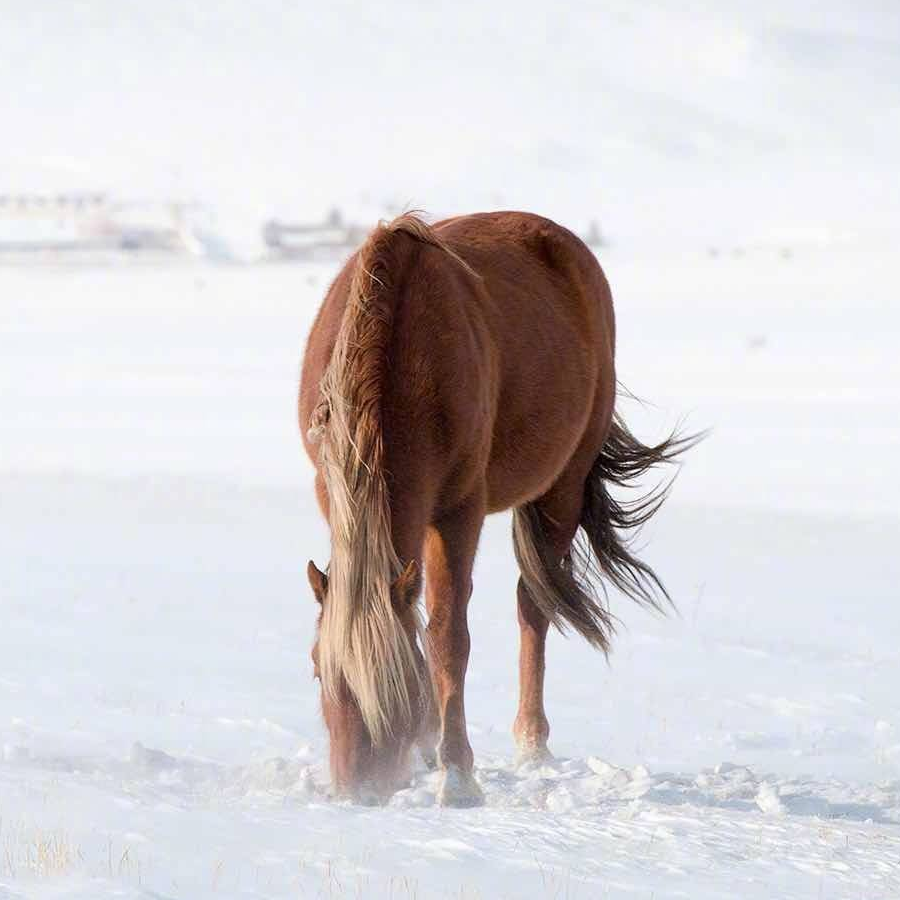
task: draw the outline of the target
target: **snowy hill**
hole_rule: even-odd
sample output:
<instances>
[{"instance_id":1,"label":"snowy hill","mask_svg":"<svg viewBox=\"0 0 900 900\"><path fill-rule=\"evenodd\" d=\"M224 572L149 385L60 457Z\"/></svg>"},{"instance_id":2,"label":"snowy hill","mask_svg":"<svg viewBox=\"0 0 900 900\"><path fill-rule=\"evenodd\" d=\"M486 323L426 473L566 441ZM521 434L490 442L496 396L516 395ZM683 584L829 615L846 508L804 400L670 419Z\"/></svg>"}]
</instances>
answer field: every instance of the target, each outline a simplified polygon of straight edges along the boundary
<instances>
[{"instance_id":1,"label":"snowy hill","mask_svg":"<svg viewBox=\"0 0 900 900\"><path fill-rule=\"evenodd\" d=\"M892 167L900 149L900 12L892 3L818 3L813 18L806 3L629 4L458 3L452 9L399 2L375 7L341 1L320 7L263 0L249 11L244 3L120 5L104 0L88 5L27 4L6 15L0 37L0 72L18 88L3 129L16 136L0 150L4 176L43 190L46 181L81 182L85 176L122 195L193 196L220 209L225 229L256 238L259 223L270 216L317 218L334 204L367 221L382 215L386 205L418 204L437 214L492 207L535 208L582 228L595 215L618 240L753 240L788 234L821 240L896 227L899 194Z\"/></svg>"}]
</instances>

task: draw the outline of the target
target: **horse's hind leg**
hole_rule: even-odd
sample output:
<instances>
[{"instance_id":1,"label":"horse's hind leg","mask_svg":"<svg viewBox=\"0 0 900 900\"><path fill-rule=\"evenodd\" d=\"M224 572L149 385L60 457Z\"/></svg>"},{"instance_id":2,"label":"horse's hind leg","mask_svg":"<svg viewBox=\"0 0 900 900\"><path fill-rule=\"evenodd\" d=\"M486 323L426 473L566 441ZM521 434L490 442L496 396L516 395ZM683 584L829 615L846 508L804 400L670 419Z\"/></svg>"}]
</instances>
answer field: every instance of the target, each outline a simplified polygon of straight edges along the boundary
<instances>
[{"instance_id":1,"label":"horse's hind leg","mask_svg":"<svg viewBox=\"0 0 900 900\"><path fill-rule=\"evenodd\" d=\"M513 727L520 761L537 761L551 757L547 745L549 725L544 708L545 644L550 621L542 610L543 603L536 602L523 576L519 578L517 592L518 618L520 629L519 681L520 689L518 710ZM518 516L525 515L540 522L541 537L546 543L545 561L549 560L552 565L559 566L568 553L579 524L583 501L583 479L579 473L574 477L562 478L547 494L528 505L531 509L517 511ZM523 558L522 542L517 536L517 548L523 573L528 566L537 566L537 560Z\"/></svg>"},{"instance_id":2,"label":"horse's hind leg","mask_svg":"<svg viewBox=\"0 0 900 900\"><path fill-rule=\"evenodd\" d=\"M519 680L519 705L513 728L520 761L538 761L550 756L547 744L549 733L549 723L545 715L543 694L545 665L545 644L549 621L531 599L520 576L517 591L518 619L520 628Z\"/></svg>"},{"instance_id":3,"label":"horse's hind leg","mask_svg":"<svg viewBox=\"0 0 900 900\"><path fill-rule=\"evenodd\" d=\"M467 621L467 607L472 587L471 574L477 543L485 513L484 499L479 497L467 502L450 514L443 517L428 529L425 545L426 585L426 601L429 618L427 630L427 654L435 690L440 729L438 748L438 762L443 774L438 799L443 806L472 806L482 802L482 793L473 775L473 756L466 729L464 702L464 686L470 643Z\"/></svg>"}]
</instances>

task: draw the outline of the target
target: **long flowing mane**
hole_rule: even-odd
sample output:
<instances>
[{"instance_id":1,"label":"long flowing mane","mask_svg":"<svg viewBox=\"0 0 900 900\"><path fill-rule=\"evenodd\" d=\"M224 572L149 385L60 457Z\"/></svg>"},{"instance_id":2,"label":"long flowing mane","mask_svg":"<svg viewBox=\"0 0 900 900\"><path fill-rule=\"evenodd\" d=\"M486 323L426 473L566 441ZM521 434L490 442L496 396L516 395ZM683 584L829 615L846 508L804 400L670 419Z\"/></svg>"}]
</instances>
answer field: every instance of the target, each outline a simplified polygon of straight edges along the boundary
<instances>
[{"instance_id":1,"label":"long flowing mane","mask_svg":"<svg viewBox=\"0 0 900 900\"><path fill-rule=\"evenodd\" d=\"M324 606L319 638L319 661L323 688L335 700L344 682L354 697L374 742L410 724L417 712L413 708L411 687L422 697L432 688L417 664L415 650L392 607L391 586L402 570L392 539L390 499L385 477L382 419L382 398L395 309L393 286L398 260L396 237L399 233L441 248L469 268L418 215L408 213L388 223L380 223L358 251L344 311L333 353L320 382L320 398L309 424L311 439L319 442L319 466L327 489L332 540L328 598Z\"/></svg>"}]
</instances>

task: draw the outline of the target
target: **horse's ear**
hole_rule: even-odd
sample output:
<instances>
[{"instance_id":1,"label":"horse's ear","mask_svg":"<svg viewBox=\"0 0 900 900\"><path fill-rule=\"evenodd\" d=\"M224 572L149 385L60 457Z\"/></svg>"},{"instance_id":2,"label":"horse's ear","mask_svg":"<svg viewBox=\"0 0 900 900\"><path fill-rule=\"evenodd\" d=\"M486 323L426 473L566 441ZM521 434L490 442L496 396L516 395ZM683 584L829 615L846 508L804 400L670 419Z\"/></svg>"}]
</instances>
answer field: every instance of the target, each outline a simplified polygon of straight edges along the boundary
<instances>
[{"instance_id":1,"label":"horse's ear","mask_svg":"<svg viewBox=\"0 0 900 900\"><path fill-rule=\"evenodd\" d=\"M310 560L307 567L307 575L316 600L320 605L324 603L324 599L327 593L328 581L327 575L318 569L314 562Z\"/></svg>"},{"instance_id":2,"label":"horse's ear","mask_svg":"<svg viewBox=\"0 0 900 900\"><path fill-rule=\"evenodd\" d=\"M401 613L413 606L418 598L421 587L421 578L418 563L411 559L393 585L391 592L392 598L397 612Z\"/></svg>"}]
</instances>

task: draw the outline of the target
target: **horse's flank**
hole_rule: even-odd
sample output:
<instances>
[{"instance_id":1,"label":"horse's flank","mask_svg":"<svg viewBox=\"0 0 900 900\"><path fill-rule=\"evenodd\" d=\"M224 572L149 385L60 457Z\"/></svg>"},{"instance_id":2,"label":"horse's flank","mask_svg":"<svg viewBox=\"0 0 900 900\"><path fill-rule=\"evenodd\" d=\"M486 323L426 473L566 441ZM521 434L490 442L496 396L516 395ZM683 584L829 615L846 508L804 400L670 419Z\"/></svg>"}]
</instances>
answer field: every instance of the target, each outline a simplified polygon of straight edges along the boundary
<instances>
[{"instance_id":1,"label":"horse's flank","mask_svg":"<svg viewBox=\"0 0 900 900\"><path fill-rule=\"evenodd\" d=\"M429 695L432 686L416 660L415 651L392 605L391 588L402 568L392 540L391 506L385 475L383 436L383 392L394 313L393 281L397 277L395 237L402 234L444 250L472 275L471 269L427 224L411 213L376 228L358 252L344 311L333 351L320 383L320 398L310 419L308 437L318 448L319 466L325 485L332 539L328 601L323 608L318 656L323 689L335 700L344 682L356 700L362 717L375 743L412 721L419 711L412 708L411 689L416 684L415 696Z\"/></svg>"}]
</instances>

